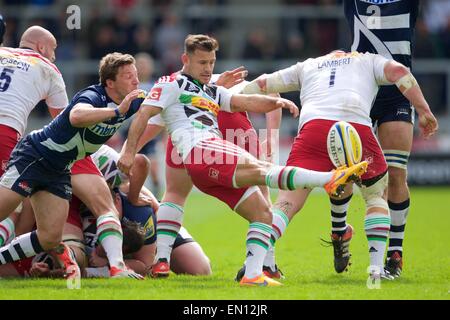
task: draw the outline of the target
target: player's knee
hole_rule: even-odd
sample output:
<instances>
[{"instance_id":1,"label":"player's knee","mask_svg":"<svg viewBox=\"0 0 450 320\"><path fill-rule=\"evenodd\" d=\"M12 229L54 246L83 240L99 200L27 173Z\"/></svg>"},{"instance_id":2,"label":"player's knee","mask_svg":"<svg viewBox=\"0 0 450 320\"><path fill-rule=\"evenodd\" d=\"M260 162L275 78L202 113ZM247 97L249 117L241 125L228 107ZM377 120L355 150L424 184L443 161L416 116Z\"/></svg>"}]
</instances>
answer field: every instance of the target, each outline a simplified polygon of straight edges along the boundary
<instances>
[{"instance_id":1,"label":"player's knee","mask_svg":"<svg viewBox=\"0 0 450 320\"><path fill-rule=\"evenodd\" d=\"M60 243L62 240L62 229L61 231L57 230L41 230L38 234L38 236L39 242L41 246L45 251L48 250L56 248Z\"/></svg>"},{"instance_id":2,"label":"player's knee","mask_svg":"<svg viewBox=\"0 0 450 320\"><path fill-rule=\"evenodd\" d=\"M369 213L374 210L379 211L381 210L387 212L389 210L387 202L384 197L385 192L388 182L388 175L386 174L374 183L369 186L363 186L361 189L361 193L366 205L367 213Z\"/></svg>"},{"instance_id":3,"label":"player's knee","mask_svg":"<svg viewBox=\"0 0 450 320\"><path fill-rule=\"evenodd\" d=\"M389 188L396 188L404 186L408 185L407 184L407 173L406 169L396 168L398 167L391 167L391 165L388 169L389 177Z\"/></svg>"}]
</instances>

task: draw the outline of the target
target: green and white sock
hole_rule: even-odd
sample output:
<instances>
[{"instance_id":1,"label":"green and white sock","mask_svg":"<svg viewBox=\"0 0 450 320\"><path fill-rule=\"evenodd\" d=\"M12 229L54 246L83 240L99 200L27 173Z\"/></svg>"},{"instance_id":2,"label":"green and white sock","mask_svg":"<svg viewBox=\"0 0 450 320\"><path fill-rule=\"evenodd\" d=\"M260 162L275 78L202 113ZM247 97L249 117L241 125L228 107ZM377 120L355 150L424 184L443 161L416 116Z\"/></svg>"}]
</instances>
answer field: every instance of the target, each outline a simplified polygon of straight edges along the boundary
<instances>
[{"instance_id":1,"label":"green and white sock","mask_svg":"<svg viewBox=\"0 0 450 320\"><path fill-rule=\"evenodd\" d=\"M265 257L263 265L268 266L273 270L275 270L276 261L275 260L275 243L284 233L289 223L289 219L283 211L278 208L275 208L272 210L273 214L272 229L270 241L270 246Z\"/></svg>"},{"instance_id":2,"label":"green and white sock","mask_svg":"<svg viewBox=\"0 0 450 320\"><path fill-rule=\"evenodd\" d=\"M180 229L182 225L183 218L184 212L183 207L173 203L169 202L164 202L160 204L157 215L157 225L156 229L157 237L157 250L155 258L155 262L159 259L166 259L169 263L172 250L173 245Z\"/></svg>"},{"instance_id":3,"label":"green and white sock","mask_svg":"<svg viewBox=\"0 0 450 320\"><path fill-rule=\"evenodd\" d=\"M120 269L125 269L125 264L123 258L122 248L123 238L121 224L118 218L115 214L111 212L100 216L97 219L96 226L97 224L97 235L99 243L103 246L108 259L110 265Z\"/></svg>"},{"instance_id":4,"label":"green and white sock","mask_svg":"<svg viewBox=\"0 0 450 320\"><path fill-rule=\"evenodd\" d=\"M14 239L15 235L15 227L14 223L11 218L7 218L0 222L0 247L7 244Z\"/></svg>"},{"instance_id":5,"label":"green and white sock","mask_svg":"<svg viewBox=\"0 0 450 320\"><path fill-rule=\"evenodd\" d=\"M267 173L265 179L267 187L285 190L294 190L300 188L305 188L322 187L332 178L333 174L332 172L319 172L291 166L279 166L273 165Z\"/></svg>"},{"instance_id":6,"label":"green and white sock","mask_svg":"<svg viewBox=\"0 0 450 320\"><path fill-rule=\"evenodd\" d=\"M250 223L247 235L246 242L247 253L246 257L245 266L245 277L249 278L253 278L262 274L262 270L264 258L267 252L270 245L270 240L272 229L270 225L258 222Z\"/></svg>"},{"instance_id":7,"label":"green and white sock","mask_svg":"<svg viewBox=\"0 0 450 320\"><path fill-rule=\"evenodd\" d=\"M383 260L386 249L386 243L389 232L390 226L390 216L385 214L379 213L373 213L365 216L365 230L368 242L370 261L370 266L376 266L383 270Z\"/></svg>"}]
</instances>

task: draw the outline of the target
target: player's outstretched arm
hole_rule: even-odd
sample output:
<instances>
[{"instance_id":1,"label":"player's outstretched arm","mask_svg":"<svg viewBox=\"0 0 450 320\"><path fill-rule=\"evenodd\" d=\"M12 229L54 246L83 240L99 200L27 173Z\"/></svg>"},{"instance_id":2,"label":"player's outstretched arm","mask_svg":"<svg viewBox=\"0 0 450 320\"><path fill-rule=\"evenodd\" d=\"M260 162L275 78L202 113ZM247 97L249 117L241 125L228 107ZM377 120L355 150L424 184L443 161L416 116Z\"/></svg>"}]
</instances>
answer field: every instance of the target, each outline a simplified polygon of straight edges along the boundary
<instances>
[{"instance_id":1,"label":"player's outstretched arm","mask_svg":"<svg viewBox=\"0 0 450 320\"><path fill-rule=\"evenodd\" d=\"M95 108L91 105L86 103L79 103L74 106L70 112L70 117L69 115L70 123L75 127L86 127L111 119L111 118L125 114L129 109L131 102L138 97L142 90L132 90L124 99L117 108Z\"/></svg>"},{"instance_id":2,"label":"player's outstretched arm","mask_svg":"<svg viewBox=\"0 0 450 320\"><path fill-rule=\"evenodd\" d=\"M291 101L283 98L278 98L262 95L256 94L252 95L240 94L236 94L231 97L230 106L232 112L241 112L246 111L260 113L266 113L281 108L288 109L296 118L299 114L299 110L297 106Z\"/></svg>"},{"instance_id":3,"label":"player's outstretched arm","mask_svg":"<svg viewBox=\"0 0 450 320\"><path fill-rule=\"evenodd\" d=\"M129 175L137 150L137 144L147 125L149 118L161 112L161 108L149 105L144 105L142 104L139 109L137 113L130 126L128 133L127 140L122 149L120 154L120 158L118 162L118 167L121 171L127 175Z\"/></svg>"},{"instance_id":4,"label":"player's outstretched arm","mask_svg":"<svg viewBox=\"0 0 450 320\"><path fill-rule=\"evenodd\" d=\"M424 137L427 138L434 134L438 129L438 121L434 116L416 80L410 71L404 65L392 60L385 64L384 69L385 76L388 81L396 84L400 91L411 103L415 108L419 116L419 126Z\"/></svg>"},{"instance_id":5,"label":"player's outstretched arm","mask_svg":"<svg viewBox=\"0 0 450 320\"><path fill-rule=\"evenodd\" d=\"M259 94L282 93L300 90L300 85L298 80L297 71L297 64L290 67L270 74L264 74L249 83L243 88L242 93L247 94Z\"/></svg>"}]
</instances>

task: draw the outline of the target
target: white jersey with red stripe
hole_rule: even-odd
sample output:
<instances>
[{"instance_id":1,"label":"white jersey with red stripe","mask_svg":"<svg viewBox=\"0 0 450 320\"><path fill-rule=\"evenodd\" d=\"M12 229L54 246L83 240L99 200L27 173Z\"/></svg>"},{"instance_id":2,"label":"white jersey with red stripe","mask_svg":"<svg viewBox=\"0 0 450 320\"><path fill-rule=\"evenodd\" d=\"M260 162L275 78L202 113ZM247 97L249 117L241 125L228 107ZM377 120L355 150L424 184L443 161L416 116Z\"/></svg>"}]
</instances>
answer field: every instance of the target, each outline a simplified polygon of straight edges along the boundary
<instances>
[{"instance_id":1,"label":"white jersey with red stripe","mask_svg":"<svg viewBox=\"0 0 450 320\"><path fill-rule=\"evenodd\" d=\"M33 109L41 100L45 100L48 106L54 108L65 108L68 104L68 99L63 78L57 67L47 59L38 53L30 49L0 47L0 124L16 129L22 136L26 128L28 116Z\"/></svg>"},{"instance_id":2,"label":"white jersey with red stripe","mask_svg":"<svg viewBox=\"0 0 450 320\"><path fill-rule=\"evenodd\" d=\"M367 126L371 126L370 112L380 85L388 84L384 74L384 66L389 60L378 54L336 51L324 56L316 58L311 58L279 71L282 80L285 86L295 86L300 89L300 98L302 107L299 122L299 129L307 122L314 119L341 120L358 123Z\"/></svg>"},{"instance_id":3,"label":"white jersey with red stripe","mask_svg":"<svg viewBox=\"0 0 450 320\"><path fill-rule=\"evenodd\" d=\"M230 102L232 93L225 88L213 85L204 85L186 74L178 73L168 77L163 77L158 80L140 107L152 106L161 108L161 117L165 124L174 145L184 160L193 147L201 141L215 137L221 137L217 122L217 115L219 111L231 112L230 107Z\"/></svg>"}]
</instances>

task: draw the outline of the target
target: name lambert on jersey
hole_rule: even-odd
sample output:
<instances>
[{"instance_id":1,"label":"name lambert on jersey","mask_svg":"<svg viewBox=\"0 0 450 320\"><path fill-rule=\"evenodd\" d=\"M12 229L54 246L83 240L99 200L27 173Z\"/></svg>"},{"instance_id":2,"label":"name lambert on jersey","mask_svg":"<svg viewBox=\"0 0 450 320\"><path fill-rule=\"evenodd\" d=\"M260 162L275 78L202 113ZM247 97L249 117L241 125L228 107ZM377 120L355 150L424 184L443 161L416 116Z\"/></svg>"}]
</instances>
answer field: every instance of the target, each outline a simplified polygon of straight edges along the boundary
<instances>
[{"instance_id":1,"label":"name lambert on jersey","mask_svg":"<svg viewBox=\"0 0 450 320\"><path fill-rule=\"evenodd\" d=\"M4 66L5 67L13 67L21 70L28 71L31 65L28 63L18 60L14 58L10 57L1 56L0 59L0 65Z\"/></svg>"},{"instance_id":2,"label":"name lambert on jersey","mask_svg":"<svg viewBox=\"0 0 450 320\"><path fill-rule=\"evenodd\" d=\"M318 63L318 68L319 70L323 68L331 68L343 65L347 65L350 64L351 60L351 58L342 58L344 59L332 60L331 61L329 60L323 61Z\"/></svg>"}]
</instances>

